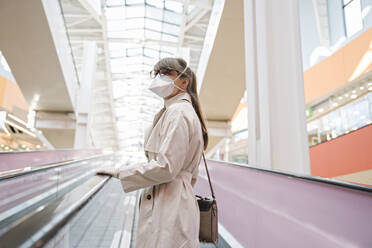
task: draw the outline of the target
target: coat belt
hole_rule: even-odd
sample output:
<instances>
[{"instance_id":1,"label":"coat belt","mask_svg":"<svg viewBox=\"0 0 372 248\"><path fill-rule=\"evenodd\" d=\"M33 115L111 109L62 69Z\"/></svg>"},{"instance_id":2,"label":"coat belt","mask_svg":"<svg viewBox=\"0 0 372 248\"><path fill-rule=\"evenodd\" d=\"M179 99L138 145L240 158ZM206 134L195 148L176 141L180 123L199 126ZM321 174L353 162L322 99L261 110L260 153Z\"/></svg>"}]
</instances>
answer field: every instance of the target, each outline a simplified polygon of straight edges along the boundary
<instances>
[{"instance_id":1,"label":"coat belt","mask_svg":"<svg viewBox=\"0 0 372 248\"><path fill-rule=\"evenodd\" d=\"M191 183L192 177L192 173L188 171L184 170L183 170L179 172L178 176L184 178L190 183Z\"/></svg>"}]
</instances>

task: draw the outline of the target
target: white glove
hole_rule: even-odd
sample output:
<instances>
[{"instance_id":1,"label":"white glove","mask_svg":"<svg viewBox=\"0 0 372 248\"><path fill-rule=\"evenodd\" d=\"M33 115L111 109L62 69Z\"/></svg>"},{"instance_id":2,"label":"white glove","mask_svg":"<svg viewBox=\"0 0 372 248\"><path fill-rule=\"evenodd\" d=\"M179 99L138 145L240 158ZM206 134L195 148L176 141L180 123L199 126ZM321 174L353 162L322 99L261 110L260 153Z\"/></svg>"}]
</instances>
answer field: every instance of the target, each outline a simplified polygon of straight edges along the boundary
<instances>
[{"instance_id":1,"label":"white glove","mask_svg":"<svg viewBox=\"0 0 372 248\"><path fill-rule=\"evenodd\" d=\"M96 171L96 175L106 175L111 176L117 178L118 178L119 170L119 168L108 167L104 167L102 168L101 168Z\"/></svg>"}]
</instances>

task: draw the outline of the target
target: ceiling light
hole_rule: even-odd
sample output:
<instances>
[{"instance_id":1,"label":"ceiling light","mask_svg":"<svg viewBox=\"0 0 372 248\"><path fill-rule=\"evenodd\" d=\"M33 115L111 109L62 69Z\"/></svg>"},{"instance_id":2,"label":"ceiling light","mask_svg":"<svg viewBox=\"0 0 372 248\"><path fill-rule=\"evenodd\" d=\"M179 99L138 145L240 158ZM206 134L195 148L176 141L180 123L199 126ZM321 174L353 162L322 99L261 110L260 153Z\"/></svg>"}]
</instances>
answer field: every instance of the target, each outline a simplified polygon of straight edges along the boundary
<instances>
[{"instance_id":1,"label":"ceiling light","mask_svg":"<svg viewBox=\"0 0 372 248\"><path fill-rule=\"evenodd\" d=\"M353 99L357 98L357 96L358 95L354 94L352 95L351 96L352 100Z\"/></svg>"},{"instance_id":2,"label":"ceiling light","mask_svg":"<svg viewBox=\"0 0 372 248\"><path fill-rule=\"evenodd\" d=\"M368 89L368 91L372 91L372 87L371 85Z\"/></svg>"},{"instance_id":3,"label":"ceiling light","mask_svg":"<svg viewBox=\"0 0 372 248\"><path fill-rule=\"evenodd\" d=\"M322 108L321 108L317 111L321 113L325 110Z\"/></svg>"},{"instance_id":4,"label":"ceiling light","mask_svg":"<svg viewBox=\"0 0 372 248\"><path fill-rule=\"evenodd\" d=\"M360 90L363 90L364 88L364 86L360 86Z\"/></svg>"},{"instance_id":5,"label":"ceiling light","mask_svg":"<svg viewBox=\"0 0 372 248\"><path fill-rule=\"evenodd\" d=\"M357 90L352 90L352 94L353 92L355 95L356 91Z\"/></svg>"},{"instance_id":6,"label":"ceiling light","mask_svg":"<svg viewBox=\"0 0 372 248\"><path fill-rule=\"evenodd\" d=\"M340 97L339 95L338 100L342 100L343 99L341 95Z\"/></svg>"},{"instance_id":7,"label":"ceiling light","mask_svg":"<svg viewBox=\"0 0 372 248\"><path fill-rule=\"evenodd\" d=\"M347 97L350 95L346 93L344 96Z\"/></svg>"},{"instance_id":8,"label":"ceiling light","mask_svg":"<svg viewBox=\"0 0 372 248\"><path fill-rule=\"evenodd\" d=\"M333 103L333 106L336 107L338 106L338 103Z\"/></svg>"}]
</instances>

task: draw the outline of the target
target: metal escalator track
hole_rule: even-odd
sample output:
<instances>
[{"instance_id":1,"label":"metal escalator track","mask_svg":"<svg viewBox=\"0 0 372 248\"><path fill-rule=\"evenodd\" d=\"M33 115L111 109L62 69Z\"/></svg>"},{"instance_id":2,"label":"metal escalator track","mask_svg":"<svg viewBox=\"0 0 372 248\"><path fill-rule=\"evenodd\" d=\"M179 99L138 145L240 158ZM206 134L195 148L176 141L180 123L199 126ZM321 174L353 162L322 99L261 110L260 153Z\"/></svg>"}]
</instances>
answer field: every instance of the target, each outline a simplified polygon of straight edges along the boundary
<instances>
[{"instance_id":1,"label":"metal escalator track","mask_svg":"<svg viewBox=\"0 0 372 248\"><path fill-rule=\"evenodd\" d=\"M95 168L100 165L109 164L111 160L107 160L107 155L91 157L87 159L82 159L75 161L57 163L53 165L41 166L34 167L28 170L14 173L0 175L0 234L4 232L3 229L10 224L24 215L49 202L56 199L66 193L86 180L94 174Z\"/></svg>"},{"instance_id":2,"label":"metal escalator track","mask_svg":"<svg viewBox=\"0 0 372 248\"><path fill-rule=\"evenodd\" d=\"M0 244L6 244L6 247L103 247L130 247L131 241L131 233L135 206L137 198L137 193L131 193L125 194L122 190L119 182L105 177L94 177L62 197L50 203L43 208L32 213L25 217L18 223L14 224L12 228L4 235L0 239Z\"/></svg>"},{"instance_id":3,"label":"metal escalator track","mask_svg":"<svg viewBox=\"0 0 372 248\"><path fill-rule=\"evenodd\" d=\"M3 173L0 177L0 247L61 247L86 247L88 243L90 247L111 247L113 241L117 242L117 247L130 247L132 225L137 196L137 192L124 194L118 181L102 176L94 176L95 169L102 166L111 166L115 164L115 154L106 154L72 161L50 164L43 166L35 166L28 170L9 173ZM120 211L123 207L127 211Z\"/></svg>"}]
</instances>

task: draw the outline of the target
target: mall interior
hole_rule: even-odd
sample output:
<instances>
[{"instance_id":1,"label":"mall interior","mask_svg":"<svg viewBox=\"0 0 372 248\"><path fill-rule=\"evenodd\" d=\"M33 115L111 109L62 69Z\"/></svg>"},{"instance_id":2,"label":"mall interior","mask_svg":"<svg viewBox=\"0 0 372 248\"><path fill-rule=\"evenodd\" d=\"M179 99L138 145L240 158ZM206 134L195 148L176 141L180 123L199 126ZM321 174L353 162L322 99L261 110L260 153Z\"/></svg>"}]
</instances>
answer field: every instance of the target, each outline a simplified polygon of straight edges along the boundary
<instances>
[{"instance_id":1,"label":"mall interior","mask_svg":"<svg viewBox=\"0 0 372 248\"><path fill-rule=\"evenodd\" d=\"M0 247L136 247L140 200L143 189L125 193L118 180L108 176L96 175L97 167L121 168L147 162L144 150L144 130L153 124L154 115L163 107L163 99L149 90L150 72L161 58L180 56L197 75L197 89L209 136L208 148L204 151L218 206L218 243L200 242L200 247L355 247L372 248L372 0L59 0L0 0ZM202 158L194 194L211 197L207 174Z\"/></svg>"}]
</instances>

